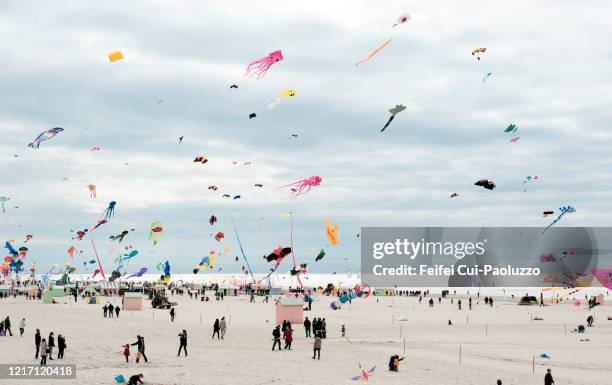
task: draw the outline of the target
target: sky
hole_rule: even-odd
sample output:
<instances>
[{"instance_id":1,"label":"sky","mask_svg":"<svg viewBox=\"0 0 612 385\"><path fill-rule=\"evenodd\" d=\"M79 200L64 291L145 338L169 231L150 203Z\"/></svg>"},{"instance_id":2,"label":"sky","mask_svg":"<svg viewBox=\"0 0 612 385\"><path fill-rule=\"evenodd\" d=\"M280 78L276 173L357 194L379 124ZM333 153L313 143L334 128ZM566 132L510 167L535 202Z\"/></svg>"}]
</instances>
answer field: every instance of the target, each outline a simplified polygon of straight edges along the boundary
<instances>
[{"instance_id":1,"label":"sky","mask_svg":"<svg viewBox=\"0 0 612 385\"><path fill-rule=\"evenodd\" d=\"M54 263L70 262L83 272L83 262L94 257L90 239L92 235L107 272L119 248L130 245L140 253L126 268L131 272L169 259L174 272L189 272L207 252L229 246L230 254L218 257L214 272L237 273L243 264L232 226L233 218L249 261L256 272L266 272L271 265L261 258L277 247L291 245L290 221L285 213L293 212L293 243L297 263L308 263L312 272L359 270L361 226L543 226L552 221L540 213L571 204L577 211L561 220L565 226L611 226L611 143L612 72L608 2L402 1L242 1L65 1L61 3L5 1L0 4L0 44L4 55L0 65L0 166L3 171L0 195L11 198L0 218L0 237L22 247L26 234L33 235L25 265L36 262L41 273ZM259 81L244 76L247 64L280 48L284 57ZM318 174L323 183L293 200L287 188L276 188ZM79 242L72 231L93 227L110 201L117 202L112 220ZM64 131L35 150L27 147L41 132L60 126ZM330 247L324 231L326 218L339 225L339 244ZM154 248L148 236L152 221L161 221L165 235ZM390 116L388 110L398 104L407 106L383 133L379 132ZM287 87L297 91L271 111L266 108ZM390 37L392 41L369 62L354 66ZM485 177L498 185L492 192L473 184ZM511 122L519 126L514 144L504 130ZM107 54L120 49L126 58L110 64ZM108 237L135 228L120 245ZM410 14L410 21L397 27L391 26L402 13ZM487 47L479 62L471 53L476 47ZM71 259L66 251L71 245L84 252ZM323 261L313 262L321 247L328 251ZM193 163L195 156L207 156L208 164ZM90 198L88 184L96 185L97 198ZM220 230L226 235L221 243L211 237ZM207 221L213 213L219 220L213 227ZM539 180L524 184L526 176L539 176ZM242 196L238 201L221 197L226 194ZM293 264L287 261L279 269L286 272Z\"/></svg>"}]
</instances>

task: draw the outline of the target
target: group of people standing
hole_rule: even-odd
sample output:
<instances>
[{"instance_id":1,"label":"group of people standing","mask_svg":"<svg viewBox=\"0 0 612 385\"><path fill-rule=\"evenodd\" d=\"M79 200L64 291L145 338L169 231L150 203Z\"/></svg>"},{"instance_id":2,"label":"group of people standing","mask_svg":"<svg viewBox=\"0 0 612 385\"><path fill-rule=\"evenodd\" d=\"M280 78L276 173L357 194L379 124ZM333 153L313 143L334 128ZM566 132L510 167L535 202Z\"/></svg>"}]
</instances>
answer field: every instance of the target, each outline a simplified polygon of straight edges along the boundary
<instances>
[{"instance_id":1,"label":"group of people standing","mask_svg":"<svg viewBox=\"0 0 612 385\"><path fill-rule=\"evenodd\" d=\"M120 309L119 305L115 306L112 304L108 303L103 306L103 310L104 318L113 318L114 314L118 318L120 313Z\"/></svg>"},{"instance_id":2,"label":"group of people standing","mask_svg":"<svg viewBox=\"0 0 612 385\"><path fill-rule=\"evenodd\" d=\"M312 337L311 330L315 337L320 334L320 338L326 338L326 322L325 318L315 318L311 321L306 317L303 324L305 331L305 335L307 338Z\"/></svg>"},{"instance_id":3,"label":"group of people standing","mask_svg":"<svg viewBox=\"0 0 612 385\"><path fill-rule=\"evenodd\" d=\"M47 359L54 360L52 356L53 350L56 346L56 344L54 332L50 332L48 339L42 338L40 331L40 329L36 329L35 336L35 345L36 349L35 358L37 360L40 353L41 360L40 365L47 365ZM57 357L59 359L64 359L64 352L67 347L66 340L64 336L58 333L57 340L57 346L58 350Z\"/></svg>"}]
</instances>

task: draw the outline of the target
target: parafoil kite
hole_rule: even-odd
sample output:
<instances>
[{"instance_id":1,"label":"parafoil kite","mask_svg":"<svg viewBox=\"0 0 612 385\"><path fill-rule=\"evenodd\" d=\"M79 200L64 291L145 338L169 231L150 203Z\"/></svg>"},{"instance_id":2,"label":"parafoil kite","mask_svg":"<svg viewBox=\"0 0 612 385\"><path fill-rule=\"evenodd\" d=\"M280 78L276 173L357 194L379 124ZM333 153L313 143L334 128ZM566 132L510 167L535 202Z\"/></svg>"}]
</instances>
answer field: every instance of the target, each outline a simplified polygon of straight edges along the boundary
<instances>
[{"instance_id":1,"label":"parafoil kite","mask_svg":"<svg viewBox=\"0 0 612 385\"><path fill-rule=\"evenodd\" d=\"M486 52L486 48L477 48L472 51L472 55L475 56L480 62L480 54L484 54Z\"/></svg>"},{"instance_id":2,"label":"parafoil kite","mask_svg":"<svg viewBox=\"0 0 612 385\"><path fill-rule=\"evenodd\" d=\"M281 92L278 97L267 105L267 109L271 111L272 110L274 109L282 102L282 98L291 97L295 96L297 93L295 89L286 89L282 91Z\"/></svg>"},{"instance_id":3,"label":"parafoil kite","mask_svg":"<svg viewBox=\"0 0 612 385\"><path fill-rule=\"evenodd\" d=\"M116 50L108 54L109 61L112 63L120 60L124 59L124 56L120 50Z\"/></svg>"},{"instance_id":4,"label":"parafoil kite","mask_svg":"<svg viewBox=\"0 0 612 385\"><path fill-rule=\"evenodd\" d=\"M58 127L52 129L51 130L45 131L38 135L38 137L34 139L34 141L28 144L28 147L37 148L39 148L41 142L51 139L59 133L63 131L65 129Z\"/></svg>"},{"instance_id":5,"label":"parafoil kite","mask_svg":"<svg viewBox=\"0 0 612 385\"><path fill-rule=\"evenodd\" d=\"M254 61L250 62L247 67L244 76L248 76L250 78L254 77L257 81L263 77L264 77L273 64L283 60L283 56L281 50L276 50L267 56Z\"/></svg>"},{"instance_id":6,"label":"parafoil kite","mask_svg":"<svg viewBox=\"0 0 612 385\"><path fill-rule=\"evenodd\" d=\"M163 227L160 221L154 221L150 226L149 239L153 241L153 245L154 247L163 236Z\"/></svg>"},{"instance_id":7,"label":"parafoil kite","mask_svg":"<svg viewBox=\"0 0 612 385\"><path fill-rule=\"evenodd\" d=\"M494 182L487 179L482 179L474 183L474 185L483 187L484 188L489 190L493 190L496 186Z\"/></svg>"},{"instance_id":8,"label":"parafoil kite","mask_svg":"<svg viewBox=\"0 0 612 385\"><path fill-rule=\"evenodd\" d=\"M217 232L214 237L217 242L220 242L224 237L224 233L222 232Z\"/></svg>"},{"instance_id":9,"label":"parafoil kite","mask_svg":"<svg viewBox=\"0 0 612 385\"><path fill-rule=\"evenodd\" d=\"M325 250L322 248L319 253L315 259L315 263L316 262L322 259L326 254Z\"/></svg>"}]
</instances>

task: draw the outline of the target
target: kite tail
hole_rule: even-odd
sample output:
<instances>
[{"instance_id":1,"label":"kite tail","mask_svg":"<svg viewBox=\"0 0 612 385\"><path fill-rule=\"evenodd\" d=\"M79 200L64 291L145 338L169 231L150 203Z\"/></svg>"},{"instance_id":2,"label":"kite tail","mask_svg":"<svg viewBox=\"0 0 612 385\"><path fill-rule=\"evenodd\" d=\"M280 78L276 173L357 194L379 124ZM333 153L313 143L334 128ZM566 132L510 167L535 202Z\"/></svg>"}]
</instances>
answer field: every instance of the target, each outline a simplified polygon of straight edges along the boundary
<instances>
[{"instance_id":1,"label":"kite tail","mask_svg":"<svg viewBox=\"0 0 612 385\"><path fill-rule=\"evenodd\" d=\"M392 38L389 39L383 43L373 51L372 52L367 58L360 60L357 62L356 62L355 66L358 66L363 63L371 59L372 58L381 50L388 44L391 42Z\"/></svg>"},{"instance_id":2,"label":"kite tail","mask_svg":"<svg viewBox=\"0 0 612 385\"><path fill-rule=\"evenodd\" d=\"M394 119L395 115L392 115L389 119L385 125L381 130L381 132L384 132L387 127L389 126L393 119Z\"/></svg>"},{"instance_id":3,"label":"kite tail","mask_svg":"<svg viewBox=\"0 0 612 385\"><path fill-rule=\"evenodd\" d=\"M240 250L242 254L244 260L248 268L250 274L254 282L255 282L255 279L252 270L245 254L240 240L237 231L234 221L232 217L232 222L234 230L237 240L239 244Z\"/></svg>"},{"instance_id":4,"label":"kite tail","mask_svg":"<svg viewBox=\"0 0 612 385\"><path fill-rule=\"evenodd\" d=\"M94 251L95 252L100 272L104 280L105 279L106 279L98 254L93 240L93 237L90 237ZM94 276L95 278L95 273Z\"/></svg>"},{"instance_id":5,"label":"kite tail","mask_svg":"<svg viewBox=\"0 0 612 385\"><path fill-rule=\"evenodd\" d=\"M40 143L38 142L32 142L28 144L28 147L35 148L39 148Z\"/></svg>"}]
</instances>

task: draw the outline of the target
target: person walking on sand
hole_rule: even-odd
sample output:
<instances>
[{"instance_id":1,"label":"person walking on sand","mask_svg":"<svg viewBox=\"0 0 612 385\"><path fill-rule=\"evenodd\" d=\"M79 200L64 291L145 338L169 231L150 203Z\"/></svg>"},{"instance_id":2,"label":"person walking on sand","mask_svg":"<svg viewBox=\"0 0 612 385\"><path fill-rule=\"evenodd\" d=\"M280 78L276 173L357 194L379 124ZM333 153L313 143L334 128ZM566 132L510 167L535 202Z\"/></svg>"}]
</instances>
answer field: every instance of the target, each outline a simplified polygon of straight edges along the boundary
<instances>
[{"instance_id":1,"label":"person walking on sand","mask_svg":"<svg viewBox=\"0 0 612 385\"><path fill-rule=\"evenodd\" d=\"M170 313L171 322L173 322L175 317L175 309L173 308L172 307L170 311L169 315Z\"/></svg>"},{"instance_id":2,"label":"person walking on sand","mask_svg":"<svg viewBox=\"0 0 612 385\"><path fill-rule=\"evenodd\" d=\"M311 321L306 317L303 324L305 331L305 337L307 338L311 337Z\"/></svg>"},{"instance_id":3,"label":"person walking on sand","mask_svg":"<svg viewBox=\"0 0 612 385\"><path fill-rule=\"evenodd\" d=\"M55 347L55 340L54 333L52 332L50 332L48 339L48 356L49 360L53 360L52 355L53 348Z\"/></svg>"},{"instance_id":4,"label":"person walking on sand","mask_svg":"<svg viewBox=\"0 0 612 385\"><path fill-rule=\"evenodd\" d=\"M213 326L213 333L212 338L214 339L216 333L218 339L220 339L220 324L219 319L216 319Z\"/></svg>"},{"instance_id":5,"label":"person walking on sand","mask_svg":"<svg viewBox=\"0 0 612 385\"><path fill-rule=\"evenodd\" d=\"M222 317L219 325L220 329L221 340L222 338L223 340L226 332L227 326L225 319L225 317Z\"/></svg>"},{"instance_id":6,"label":"person walking on sand","mask_svg":"<svg viewBox=\"0 0 612 385\"><path fill-rule=\"evenodd\" d=\"M317 333L315 336L313 347L313 357L311 358L315 359L316 356L319 361L320 359L320 355L322 344L321 333Z\"/></svg>"},{"instance_id":7,"label":"person walking on sand","mask_svg":"<svg viewBox=\"0 0 612 385\"><path fill-rule=\"evenodd\" d=\"M46 340L43 338L40 344L41 352L40 351L41 359L40 365L42 366L46 365L47 361L47 357L48 355L47 350L48 348Z\"/></svg>"},{"instance_id":8,"label":"person walking on sand","mask_svg":"<svg viewBox=\"0 0 612 385\"><path fill-rule=\"evenodd\" d=\"M36 350L35 359L38 359L39 351L40 353L41 337L40 330L38 329L36 329L35 338L35 344Z\"/></svg>"},{"instance_id":9,"label":"person walking on sand","mask_svg":"<svg viewBox=\"0 0 612 385\"><path fill-rule=\"evenodd\" d=\"M292 329L290 324L288 324L288 326L285 331L284 334L285 345L284 348L286 350L291 350L291 346L293 338L292 335L293 330Z\"/></svg>"},{"instance_id":10,"label":"person walking on sand","mask_svg":"<svg viewBox=\"0 0 612 385\"><path fill-rule=\"evenodd\" d=\"M546 385L550 385L554 384L554 380L551 373L551 369L547 369L547 372L544 378L544 384Z\"/></svg>"},{"instance_id":11,"label":"person walking on sand","mask_svg":"<svg viewBox=\"0 0 612 385\"><path fill-rule=\"evenodd\" d=\"M25 318L22 318L22 321L21 319L19 327L20 331L20 337L24 337L23 336L25 330L26 322Z\"/></svg>"},{"instance_id":12,"label":"person walking on sand","mask_svg":"<svg viewBox=\"0 0 612 385\"><path fill-rule=\"evenodd\" d=\"M65 337L60 334L58 334L58 359L63 359L64 357L64 350L65 350L67 346L65 341Z\"/></svg>"},{"instance_id":13,"label":"person walking on sand","mask_svg":"<svg viewBox=\"0 0 612 385\"><path fill-rule=\"evenodd\" d=\"M322 337L324 339L326 339L326 320L324 317L321 322L320 320L320 325Z\"/></svg>"},{"instance_id":14,"label":"person walking on sand","mask_svg":"<svg viewBox=\"0 0 612 385\"><path fill-rule=\"evenodd\" d=\"M489 298L489 303L490 307L493 307L493 298Z\"/></svg>"},{"instance_id":15,"label":"person walking on sand","mask_svg":"<svg viewBox=\"0 0 612 385\"><path fill-rule=\"evenodd\" d=\"M119 318L119 314L121 309L120 308L118 304L115 308L116 319L117 318Z\"/></svg>"},{"instance_id":16,"label":"person walking on sand","mask_svg":"<svg viewBox=\"0 0 612 385\"><path fill-rule=\"evenodd\" d=\"M123 349L123 354L126 360L126 363L129 363L130 349L130 345L128 344L126 344L122 346L124 350Z\"/></svg>"},{"instance_id":17,"label":"person walking on sand","mask_svg":"<svg viewBox=\"0 0 612 385\"><path fill-rule=\"evenodd\" d=\"M458 300L458 310L461 310L461 304L462 304L461 300Z\"/></svg>"},{"instance_id":18,"label":"person walking on sand","mask_svg":"<svg viewBox=\"0 0 612 385\"><path fill-rule=\"evenodd\" d=\"M468 300L469 310L472 310L472 299L470 296Z\"/></svg>"},{"instance_id":19,"label":"person walking on sand","mask_svg":"<svg viewBox=\"0 0 612 385\"><path fill-rule=\"evenodd\" d=\"M502 380L500 379L498 379L496 383L496 385L502 385Z\"/></svg>"},{"instance_id":20,"label":"person walking on sand","mask_svg":"<svg viewBox=\"0 0 612 385\"><path fill-rule=\"evenodd\" d=\"M341 337L345 337L346 333L346 329L344 323L341 328Z\"/></svg>"},{"instance_id":21,"label":"person walking on sand","mask_svg":"<svg viewBox=\"0 0 612 385\"><path fill-rule=\"evenodd\" d=\"M588 327L592 327L593 325L594 319L593 315L589 315L587 318L587 325Z\"/></svg>"},{"instance_id":22,"label":"person walking on sand","mask_svg":"<svg viewBox=\"0 0 612 385\"><path fill-rule=\"evenodd\" d=\"M5 333L6 334L7 332L10 333L10 336L13 336L11 329L11 323L9 317L8 315L4 321Z\"/></svg>"},{"instance_id":23,"label":"person walking on sand","mask_svg":"<svg viewBox=\"0 0 612 385\"><path fill-rule=\"evenodd\" d=\"M274 340L273 344L272 351L274 351L277 344L278 344L279 352L281 349L281 343L280 338L281 336L280 325L276 325L276 326L273 330L272 335L273 333Z\"/></svg>"},{"instance_id":24,"label":"person walking on sand","mask_svg":"<svg viewBox=\"0 0 612 385\"><path fill-rule=\"evenodd\" d=\"M108 307L108 306L106 303L103 307L103 311L104 317L105 318L107 317Z\"/></svg>"},{"instance_id":25,"label":"person walking on sand","mask_svg":"<svg viewBox=\"0 0 612 385\"><path fill-rule=\"evenodd\" d=\"M144 337L137 335L137 340L136 342L131 344L132 346L136 345L138 349L136 356L136 363L138 363L141 356L145 359L145 363L149 361L148 360L145 353L145 344Z\"/></svg>"},{"instance_id":26,"label":"person walking on sand","mask_svg":"<svg viewBox=\"0 0 612 385\"><path fill-rule=\"evenodd\" d=\"M188 355L187 350L187 333L185 329L183 329L183 331L178 335L180 340L180 344L178 352L177 357L179 357L182 349L184 350L186 356Z\"/></svg>"},{"instance_id":27,"label":"person walking on sand","mask_svg":"<svg viewBox=\"0 0 612 385\"><path fill-rule=\"evenodd\" d=\"M108 312L109 318L113 318L114 312L114 307L111 303L108 307Z\"/></svg>"}]
</instances>

